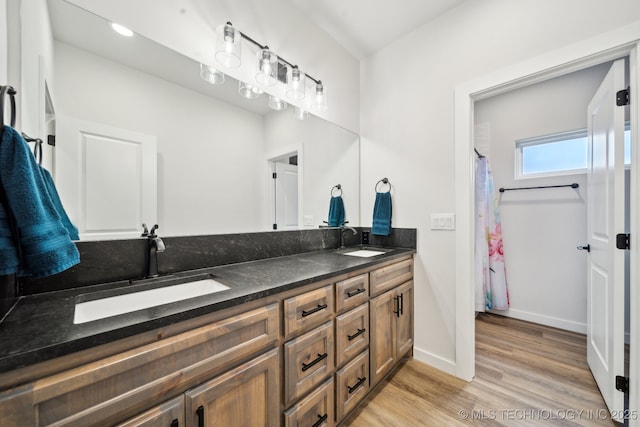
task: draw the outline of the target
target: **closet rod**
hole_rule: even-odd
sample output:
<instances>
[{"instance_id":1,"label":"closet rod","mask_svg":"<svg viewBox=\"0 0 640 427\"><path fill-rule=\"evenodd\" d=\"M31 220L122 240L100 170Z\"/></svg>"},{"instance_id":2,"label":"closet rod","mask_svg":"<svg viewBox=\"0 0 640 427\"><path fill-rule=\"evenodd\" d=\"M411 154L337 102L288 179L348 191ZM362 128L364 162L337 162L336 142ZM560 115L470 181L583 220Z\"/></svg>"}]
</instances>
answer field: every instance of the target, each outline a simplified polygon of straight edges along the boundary
<instances>
[{"instance_id":1,"label":"closet rod","mask_svg":"<svg viewBox=\"0 0 640 427\"><path fill-rule=\"evenodd\" d=\"M568 187L575 188L573 189L579 188L579 184L577 183L573 183L571 184L561 185L539 186L531 187L509 188L502 188L504 187L499 188L499 192L502 193L506 191L524 190L535 189L557 188Z\"/></svg>"}]
</instances>

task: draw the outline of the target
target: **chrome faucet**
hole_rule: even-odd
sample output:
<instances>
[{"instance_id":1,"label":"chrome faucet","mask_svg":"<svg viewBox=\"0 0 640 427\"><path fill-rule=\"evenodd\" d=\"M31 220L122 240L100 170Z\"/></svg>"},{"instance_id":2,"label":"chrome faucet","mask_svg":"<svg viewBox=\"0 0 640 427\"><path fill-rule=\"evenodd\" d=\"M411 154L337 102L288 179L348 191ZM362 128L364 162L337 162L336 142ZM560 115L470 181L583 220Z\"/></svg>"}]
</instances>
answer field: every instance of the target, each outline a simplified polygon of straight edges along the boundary
<instances>
[{"instance_id":1,"label":"chrome faucet","mask_svg":"<svg viewBox=\"0 0 640 427\"><path fill-rule=\"evenodd\" d=\"M153 226L150 232L146 232L146 225L143 224L144 231L141 237L147 237L147 245L148 249L147 254L147 259L146 278L156 277L159 275L158 270L158 261L157 254L165 251L165 245L162 239L154 233L159 228L157 224Z\"/></svg>"},{"instance_id":2,"label":"chrome faucet","mask_svg":"<svg viewBox=\"0 0 640 427\"><path fill-rule=\"evenodd\" d=\"M347 230L351 230L354 236L355 235L357 234L357 230L355 228L348 226L344 225L349 221L347 221L340 226L340 248L344 248L345 247L344 242L344 232Z\"/></svg>"}]
</instances>

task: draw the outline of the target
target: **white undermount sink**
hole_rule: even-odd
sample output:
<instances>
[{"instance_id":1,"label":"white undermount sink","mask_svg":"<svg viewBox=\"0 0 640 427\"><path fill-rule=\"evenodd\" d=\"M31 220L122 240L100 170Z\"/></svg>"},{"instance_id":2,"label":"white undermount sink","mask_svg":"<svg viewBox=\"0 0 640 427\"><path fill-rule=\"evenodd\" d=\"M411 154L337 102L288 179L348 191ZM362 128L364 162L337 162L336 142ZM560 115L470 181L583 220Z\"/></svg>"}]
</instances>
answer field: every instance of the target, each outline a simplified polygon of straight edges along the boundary
<instances>
[{"instance_id":1,"label":"white undermount sink","mask_svg":"<svg viewBox=\"0 0 640 427\"><path fill-rule=\"evenodd\" d=\"M345 255L361 257L371 257L383 254L387 252L382 251L365 249L360 249L362 250L357 250L350 252L346 252L342 254Z\"/></svg>"},{"instance_id":2,"label":"white undermount sink","mask_svg":"<svg viewBox=\"0 0 640 427\"><path fill-rule=\"evenodd\" d=\"M79 324L140 310L219 292L229 289L229 287L212 279L205 279L190 282L120 295L78 303L75 305L74 324Z\"/></svg>"}]
</instances>

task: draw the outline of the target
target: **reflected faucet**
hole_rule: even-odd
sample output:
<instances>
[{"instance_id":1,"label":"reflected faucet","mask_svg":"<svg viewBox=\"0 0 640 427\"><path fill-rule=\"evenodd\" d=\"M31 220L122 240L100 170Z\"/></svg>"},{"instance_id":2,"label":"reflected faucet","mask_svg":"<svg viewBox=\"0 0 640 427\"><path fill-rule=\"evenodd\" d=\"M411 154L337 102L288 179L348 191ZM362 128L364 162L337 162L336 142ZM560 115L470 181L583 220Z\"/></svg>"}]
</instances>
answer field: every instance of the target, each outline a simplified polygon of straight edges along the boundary
<instances>
[{"instance_id":1,"label":"reflected faucet","mask_svg":"<svg viewBox=\"0 0 640 427\"><path fill-rule=\"evenodd\" d=\"M143 232L142 236L147 238L147 245L148 249L147 254L147 259L146 278L156 277L159 275L158 270L158 259L157 254L165 251L165 245L161 238L154 233L159 228L157 224L154 225L148 233L146 233L146 227L144 223L143 225L145 232Z\"/></svg>"},{"instance_id":2,"label":"reflected faucet","mask_svg":"<svg viewBox=\"0 0 640 427\"><path fill-rule=\"evenodd\" d=\"M357 230L355 228L348 226L344 225L348 223L348 221L347 221L340 226L340 248L344 248L345 247L344 242L344 232L347 230L351 230L354 236L355 235L357 234Z\"/></svg>"}]
</instances>

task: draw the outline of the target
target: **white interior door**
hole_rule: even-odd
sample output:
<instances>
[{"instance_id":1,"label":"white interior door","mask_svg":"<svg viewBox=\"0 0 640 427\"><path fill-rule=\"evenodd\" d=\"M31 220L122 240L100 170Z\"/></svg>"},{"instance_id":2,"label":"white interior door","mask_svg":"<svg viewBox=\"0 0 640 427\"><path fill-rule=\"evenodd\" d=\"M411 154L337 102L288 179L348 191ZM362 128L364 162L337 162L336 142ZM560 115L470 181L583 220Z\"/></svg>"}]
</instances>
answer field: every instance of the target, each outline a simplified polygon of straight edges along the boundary
<instances>
[{"instance_id":1,"label":"white interior door","mask_svg":"<svg viewBox=\"0 0 640 427\"><path fill-rule=\"evenodd\" d=\"M157 222L157 158L156 137L110 126L66 117L56 116L56 151L54 173L57 188L66 211L79 232L80 240L98 240L120 238L134 238L140 236L143 222L151 226Z\"/></svg>"},{"instance_id":2,"label":"white interior door","mask_svg":"<svg viewBox=\"0 0 640 427\"><path fill-rule=\"evenodd\" d=\"M595 94L588 108L589 156L588 185L588 243L590 247L588 269L587 358L591 370L609 410L615 415L622 413L624 408L624 394L616 390L615 383L616 374L624 377L624 251L616 249L616 233L623 233L625 225L624 180L624 107L616 106L616 92L624 88L624 60L619 60L614 63Z\"/></svg>"},{"instance_id":3,"label":"white interior door","mask_svg":"<svg viewBox=\"0 0 640 427\"><path fill-rule=\"evenodd\" d=\"M277 229L292 229L297 228L298 224L298 166L286 163L274 162L274 169L276 174L275 183L275 224L277 224Z\"/></svg>"}]
</instances>

